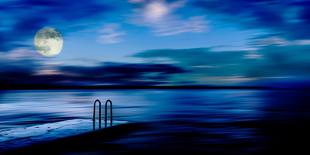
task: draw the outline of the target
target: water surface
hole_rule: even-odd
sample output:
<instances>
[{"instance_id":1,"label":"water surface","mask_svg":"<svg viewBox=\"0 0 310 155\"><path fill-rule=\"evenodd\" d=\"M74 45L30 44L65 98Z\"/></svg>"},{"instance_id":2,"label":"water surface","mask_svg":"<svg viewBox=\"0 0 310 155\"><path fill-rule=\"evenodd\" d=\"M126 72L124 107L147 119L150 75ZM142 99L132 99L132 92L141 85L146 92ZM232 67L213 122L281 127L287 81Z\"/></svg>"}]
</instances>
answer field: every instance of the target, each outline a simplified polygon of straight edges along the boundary
<instances>
[{"instance_id":1,"label":"water surface","mask_svg":"<svg viewBox=\"0 0 310 155\"><path fill-rule=\"evenodd\" d=\"M250 154L257 153L264 150L284 150L279 146L290 146L294 151L295 146L302 147L302 143L298 143L299 139L307 135L307 132L310 115L309 97L308 92L257 90L112 90L75 90L71 91L65 90L46 91L40 90L34 91L3 91L0 95L0 131L4 131L11 130L15 128L23 128L38 125L75 119L86 119L90 120L92 116L93 101L97 98L103 100L109 99L113 101L113 106L114 120L133 122L141 122L150 124L154 128L141 132L135 133L133 137L125 137L114 142L118 144L128 144L132 147L143 144L146 149L155 144L168 144L160 147L169 149L184 148L206 152L221 153L234 152L237 154Z\"/></svg>"}]
</instances>

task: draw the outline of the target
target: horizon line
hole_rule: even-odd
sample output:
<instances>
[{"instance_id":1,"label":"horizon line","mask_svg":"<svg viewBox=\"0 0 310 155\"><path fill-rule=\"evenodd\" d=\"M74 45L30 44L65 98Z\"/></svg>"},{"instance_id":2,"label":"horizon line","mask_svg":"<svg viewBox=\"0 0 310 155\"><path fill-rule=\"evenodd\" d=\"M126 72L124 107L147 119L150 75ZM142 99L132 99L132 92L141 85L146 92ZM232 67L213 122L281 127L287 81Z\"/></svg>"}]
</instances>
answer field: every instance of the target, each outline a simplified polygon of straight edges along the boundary
<instances>
[{"instance_id":1,"label":"horizon line","mask_svg":"<svg viewBox=\"0 0 310 155\"><path fill-rule=\"evenodd\" d=\"M225 86L213 85L54 85L32 84L22 84L18 85L14 84L5 84L0 87L0 90L54 90L65 89L65 90L72 89L86 89L84 90L91 89L243 89L264 90L302 90L310 90L310 88L283 88L268 86L243 85L242 86L234 85Z\"/></svg>"}]
</instances>

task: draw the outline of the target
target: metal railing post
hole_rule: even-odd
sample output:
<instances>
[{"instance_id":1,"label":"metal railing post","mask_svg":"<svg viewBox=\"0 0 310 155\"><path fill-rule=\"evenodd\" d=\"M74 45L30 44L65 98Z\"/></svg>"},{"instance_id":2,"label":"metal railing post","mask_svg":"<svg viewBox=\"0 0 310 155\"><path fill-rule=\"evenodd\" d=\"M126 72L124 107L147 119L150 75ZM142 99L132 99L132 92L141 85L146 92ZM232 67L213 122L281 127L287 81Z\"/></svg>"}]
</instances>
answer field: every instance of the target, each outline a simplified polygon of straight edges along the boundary
<instances>
[{"instance_id":1,"label":"metal railing post","mask_svg":"<svg viewBox=\"0 0 310 155\"><path fill-rule=\"evenodd\" d=\"M97 100L95 100L93 108L93 130L97 129L96 128L96 105L98 104L96 104L98 101L99 111L99 128L100 130L102 126L101 125L101 120L102 118L101 113L102 107L101 102L98 98ZM112 126L113 122L112 106L112 102L111 100L107 100L105 104L105 119L104 117L105 121L104 119L105 123L105 127L107 127L107 119L108 117L107 118L108 113L107 115L108 104L109 102L110 110L110 126Z\"/></svg>"},{"instance_id":2,"label":"metal railing post","mask_svg":"<svg viewBox=\"0 0 310 155\"><path fill-rule=\"evenodd\" d=\"M96 122L96 104L98 101L99 105L99 129L101 129L101 103L99 99L97 99L96 101L95 99L93 110L93 130L95 130L96 124L95 126Z\"/></svg>"},{"instance_id":3,"label":"metal railing post","mask_svg":"<svg viewBox=\"0 0 310 155\"><path fill-rule=\"evenodd\" d=\"M111 100L107 100L105 104L105 127L107 127L107 104L110 103L110 126L112 126L112 119L113 121L112 114L112 101Z\"/></svg>"}]
</instances>

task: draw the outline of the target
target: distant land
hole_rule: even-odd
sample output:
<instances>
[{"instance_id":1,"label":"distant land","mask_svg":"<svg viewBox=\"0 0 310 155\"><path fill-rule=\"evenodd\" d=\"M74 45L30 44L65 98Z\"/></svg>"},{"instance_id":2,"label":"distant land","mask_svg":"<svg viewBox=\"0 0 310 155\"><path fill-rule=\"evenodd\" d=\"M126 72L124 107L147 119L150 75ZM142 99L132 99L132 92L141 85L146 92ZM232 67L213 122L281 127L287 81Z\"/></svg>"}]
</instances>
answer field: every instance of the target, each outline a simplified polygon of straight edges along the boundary
<instances>
[{"instance_id":1,"label":"distant land","mask_svg":"<svg viewBox=\"0 0 310 155\"><path fill-rule=\"evenodd\" d=\"M91 85L87 86L69 85L47 85L39 84L41 85L35 84L1 84L0 89L1 90L58 90L62 89L66 90L71 89L249 89L260 90L285 89L287 88L268 86L252 86L248 85L240 86L225 86L203 85L172 85L174 86L168 85L116 85ZM295 90L293 89L302 90L310 90L310 88L304 87L292 87L294 88L289 88L289 90Z\"/></svg>"},{"instance_id":2,"label":"distant land","mask_svg":"<svg viewBox=\"0 0 310 155\"><path fill-rule=\"evenodd\" d=\"M164 85L117 85L91 85L87 86L69 85L50 85L24 84L3 84L0 86L0 90L28 90L45 89L49 90L50 89L272 89L271 87L259 86L219 86L199 85L177 85L172 86Z\"/></svg>"}]
</instances>

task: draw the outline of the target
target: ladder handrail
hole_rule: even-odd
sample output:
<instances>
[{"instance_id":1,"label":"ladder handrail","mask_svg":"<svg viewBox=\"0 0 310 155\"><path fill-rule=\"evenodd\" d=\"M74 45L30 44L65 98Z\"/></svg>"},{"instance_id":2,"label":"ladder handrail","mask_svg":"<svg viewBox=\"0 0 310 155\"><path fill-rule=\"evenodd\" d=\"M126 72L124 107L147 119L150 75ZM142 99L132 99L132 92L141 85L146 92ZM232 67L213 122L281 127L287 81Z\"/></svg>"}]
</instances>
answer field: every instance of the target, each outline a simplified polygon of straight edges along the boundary
<instances>
[{"instance_id":1,"label":"ladder handrail","mask_svg":"<svg viewBox=\"0 0 310 155\"><path fill-rule=\"evenodd\" d=\"M97 98L94 102L93 111L93 130L95 130L96 126L96 106L98 101L99 107L99 129L101 129L101 120L102 118L101 113L102 105L100 100L98 99ZM112 101L108 99L105 104L105 119L104 117L105 121L104 119L105 123L105 127L107 127L107 114L108 104L109 102L110 108L110 126L112 126L113 117L112 110Z\"/></svg>"},{"instance_id":2,"label":"ladder handrail","mask_svg":"<svg viewBox=\"0 0 310 155\"><path fill-rule=\"evenodd\" d=\"M96 103L99 102L99 127L101 130L101 101L98 99L96 99L94 103L93 114L93 130L95 130L96 118Z\"/></svg>"},{"instance_id":3,"label":"ladder handrail","mask_svg":"<svg viewBox=\"0 0 310 155\"><path fill-rule=\"evenodd\" d=\"M112 101L108 99L105 104L105 127L107 127L107 104L110 103L110 126L112 126Z\"/></svg>"}]
</instances>

